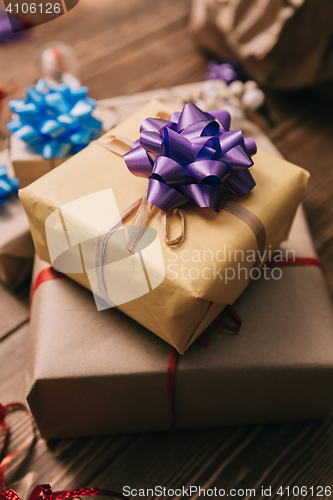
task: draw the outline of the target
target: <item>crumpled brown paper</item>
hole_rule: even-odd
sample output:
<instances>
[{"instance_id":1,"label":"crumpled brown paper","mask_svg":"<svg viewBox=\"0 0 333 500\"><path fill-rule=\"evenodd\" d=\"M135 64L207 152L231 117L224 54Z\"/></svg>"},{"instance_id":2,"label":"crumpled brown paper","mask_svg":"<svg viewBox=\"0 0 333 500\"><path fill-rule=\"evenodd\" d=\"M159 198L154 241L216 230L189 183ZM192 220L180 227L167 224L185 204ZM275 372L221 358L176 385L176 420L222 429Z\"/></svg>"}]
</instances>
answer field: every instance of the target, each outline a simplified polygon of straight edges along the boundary
<instances>
[{"instance_id":1,"label":"crumpled brown paper","mask_svg":"<svg viewBox=\"0 0 333 500\"><path fill-rule=\"evenodd\" d=\"M333 3L326 0L276 0L272 1L260 0L193 0L190 25L200 45L208 49L222 60L238 59L245 69L260 85L278 89L291 89L315 85L333 80L333 50L332 46L333 28Z\"/></svg>"}]
</instances>

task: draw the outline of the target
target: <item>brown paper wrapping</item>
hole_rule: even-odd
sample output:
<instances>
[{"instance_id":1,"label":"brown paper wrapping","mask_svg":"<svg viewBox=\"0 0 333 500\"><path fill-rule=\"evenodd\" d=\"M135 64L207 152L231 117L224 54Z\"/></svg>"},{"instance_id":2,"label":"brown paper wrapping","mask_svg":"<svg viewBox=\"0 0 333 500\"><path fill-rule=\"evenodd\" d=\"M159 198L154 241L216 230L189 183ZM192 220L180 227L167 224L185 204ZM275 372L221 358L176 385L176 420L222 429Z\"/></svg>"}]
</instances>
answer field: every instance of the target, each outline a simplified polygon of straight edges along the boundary
<instances>
[{"instance_id":1,"label":"brown paper wrapping","mask_svg":"<svg viewBox=\"0 0 333 500\"><path fill-rule=\"evenodd\" d=\"M199 43L222 60L237 59L241 62L247 72L262 85L282 89L291 89L324 83L333 79L333 54L331 47L333 4L324 0L298 0L266 2L253 0L192 0L191 18L190 25Z\"/></svg>"},{"instance_id":2,"label":"brown paper wrapping","mask_svg":"<svg viewBox=\"0 0 333 500\"><path fill-rule=\"evenodd\" d=\"M208 346L192 345L184 355L178 357L175 379L176 407L180 428L194 428L284 420L325 418L332 416L333 352L328 347L332 341L332 308L322 270L317 267L284 267L281 280L259 280L251 284L234 305L243 322L240 333L234 337L226 334L212 324L209 329L212 340ZM32 302L31 317L31 332L28 373L28 401L43 438L62 438L124 432L154 431L169 429L172 421L166 386L169 349L167 344L116 309L97 312L91 294L70 279L47 281L38 287ZM297 216L288 242L284 243L284 249L294 248L297 256L316 256L301 209ZM35 277L45 264L38 260L34 269Z\"/></svg>"},{"instance_id":3,"label":"brown paper wrapping","mask_svg":"<svg viewBox=\"0 0 333 500\"><path fill-rule=\"evenodd\" d=\"M229 303L233 303L246 287L249 281L243 273L241 278L224 283L223 279L214 279L213 269L221 269L221 273L228 268L237 267L237 262L217 259L216 255L224 244L232 253L238 249L256 252L257 244L254 234L247 224L223 210L217 213L210 209L200 209L189 204L186 208L186 239L177 249L170 249L164 244L159 211L154 208L148 225L156 230L160 240L163 262L157 259L153 251L145 260L146 269L157 279L166 274L163 282L151 291L134 300L121 304L118 308L175 347L182 353L221 311ZM36 251L41 259L51 262L46 241L45 224L47 217L59 207L67 230L77 242L83 233L86 239L95 238L101 229L113 218L109 209L109 193L105 188L112 187L119 210L123 210L145 191L148 181L131 175L122 158L96 144L92 144L84 150L20 192L21 201L27 213ZM254 159L255 163L251 170L258 185L249 195L236 201L259 218L266 228L266 251L275 249L288 234L290 226L308 180L308 173L302 169L260 150ZM109 133L137 140L140 123L148 116L156 116L159 111L170 113L171 109L157 101L152 101ZM200 252L202 256L207 248L211 253L211 263L204 260L194 265L199 270L184 280L181 268L184 264L182 256ZM91 287L86 273L68 275L87 288ZM136 274L127 275L128 282L133 289L139 289L141 284ZM120 288L127 281L121 274L117 281L111 273L108 279L111 287L116 283ZM100 210L98 227L91 222L91 214L95 210ZM95 263L95 248L86 250L89 262ZM81 198L96 192L97 196L91 204ZM249 272L254 262L243 262ZM63 226L59 224L59 241L63 234ZM77 205L68 205L68 210L63 206L75 200ZM208 266L209 278L204 270ZM111 259L107 249L106 259ZM177 264L171 268L176 257ZM102 139L107 140L108 133Z\"/></svg>"},{"instance_id":4,"label":"brown paper wrapping","mask_svg":"<svg viewBox=\"0 0 333 500\"><path fill-rule=\"evenodd\" d=\"M46 159L30 150L25 142L11 135L10 140L10 159L16 176L19 180L21 188L24 188L62 163L65 159Z\"/></svg>"},{"instance_id":5,"label":"brown paper wrapping","mask_svg":"<svg viewBox=\"0 0 333 500\"><path fill-rule=\"evenodd\" d=\"M11 289L15 289L31 275L34 252L34 248L32 240L26 215L18 198L12 196L6 202L6 204L0 207L0 281L5 285Z\"/></svg>"}]
</instances>

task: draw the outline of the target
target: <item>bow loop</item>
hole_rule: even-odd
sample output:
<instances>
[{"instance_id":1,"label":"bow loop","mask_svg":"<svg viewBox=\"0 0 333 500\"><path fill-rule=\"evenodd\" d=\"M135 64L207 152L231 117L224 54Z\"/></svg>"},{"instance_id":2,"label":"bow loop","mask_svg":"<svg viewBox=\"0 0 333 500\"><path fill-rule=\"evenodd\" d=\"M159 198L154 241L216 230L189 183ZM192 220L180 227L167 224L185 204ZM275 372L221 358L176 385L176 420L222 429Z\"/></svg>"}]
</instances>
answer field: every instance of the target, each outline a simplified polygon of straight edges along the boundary
<instances>
[{"instance_id":1,"label":"bow loop","mask_svg":"<svg viewBox=\"0 0 333 500\"><path fill-rule=\"evenodd\" d=\"M158 179L167 184L172 185L177 185L188 184L194 182L193 178L187 171L187 170L178 163L170 158L163 156L158 156L154 164L152 178Z\"/></svg>"},{"instance_id":2,"label":"bow loop","mask_svg":"<svg viewBox=\"0 0 333 500\"><path fill-rule=\"evenodd\" d=\"M244 142L243 136L241 130L231 130L233 131L228 131L220 135L219 140L222 153L222 155L226 153L237 146L241 146L245 143Z\"/></svg>"},{"instance_id":3,"label":"bow loop","mask_svg":"<svg viewBox=\"0 0 333 500\"><path fill-rule=\"evenodd\" d=\"M164 153L164 147L163 140L161 136L158 132L150 131L143 130L140 135L140 145L147 151L151 153L156 155L160 155Z\"/></svg>"},{"instance_id":4,"label":"bow loop","mask_svg":"<svg viewBox=\"0 0 333 500\"><path fill-rule=\"evenodd\" d=\"M184 107L180 115L177 126L177 132L180 132L190 125L202 122L206 122L209 115L201 110L193 104L188 104L184 106Z\"/></svg>"}]
</instances>

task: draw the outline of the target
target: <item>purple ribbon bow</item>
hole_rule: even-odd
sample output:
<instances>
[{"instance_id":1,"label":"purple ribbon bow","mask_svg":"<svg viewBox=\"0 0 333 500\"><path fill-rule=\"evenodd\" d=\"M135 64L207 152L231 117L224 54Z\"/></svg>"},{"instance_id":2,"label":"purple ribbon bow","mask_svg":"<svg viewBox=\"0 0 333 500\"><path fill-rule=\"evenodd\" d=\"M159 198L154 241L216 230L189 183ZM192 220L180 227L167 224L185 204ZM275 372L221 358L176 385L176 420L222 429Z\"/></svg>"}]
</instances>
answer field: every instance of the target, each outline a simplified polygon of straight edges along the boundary
<instances>
[{"instance_id":1,"label":"purple ribbon bow","mask_svg":"<svg viewBox=\"0 0 333 500\"><path fill-rule=\"evenodd\" d=\"M233 61L231 61L224 63L219 63L216 61L210 61L208 64L208 70L205 76L206 80L216 79L220 79L226 82L228 85L234 81L242 79L242 73L237 63Z\"/></svg>"},{"instance_id":2,"label":"purple ribbon bow","mask_svg":"<svg viewBox=\"0 0 333 500\"><path fill-rule=\"evenodd\" d=\"M126 164L132 174L149 179L147 201L165 212L180 207L188 201L193 201L200 207L209 207L217 211L222 207L228 195L243 196L253 189L255 182L248 169L254 164L251 157L257 150L255 142L250 138L244 138L240 130L230 130L230 114L224 110L204 112L191 103L185 105L181 113L172 113L169 121L156 118L148 118L143 121L140 130L140 139L132 144L131 151L123 155Z\"/></svg>"}]
</instances>

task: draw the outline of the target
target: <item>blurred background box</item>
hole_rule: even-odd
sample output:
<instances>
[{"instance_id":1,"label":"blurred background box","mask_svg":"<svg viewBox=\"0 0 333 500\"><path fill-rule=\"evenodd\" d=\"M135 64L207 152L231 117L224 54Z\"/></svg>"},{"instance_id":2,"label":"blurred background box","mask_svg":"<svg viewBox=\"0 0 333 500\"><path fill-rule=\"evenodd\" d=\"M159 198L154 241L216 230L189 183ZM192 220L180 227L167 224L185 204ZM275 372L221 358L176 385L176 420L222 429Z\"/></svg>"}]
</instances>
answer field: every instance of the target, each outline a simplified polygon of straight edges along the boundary
<instances>
[{"instance_id":1,"label":"blurred background box","mask_svg":"<svg viewBox=\"0 0 333 500\"><path fill-rule=\"evenodd\" d=\"M277 89L293 89L325 83L333 79L333 3L328 0L285 0L268 1L246 0L192 0L192 6L190 26L199 44L221 60L237 59L251 77L257 81L259 85Z\"/></svg>"},{"instance_id":2,"label":"blurred background box","mask_svg":"<svg viewBox=\"0 0 333 500\"><path fill-rule=\"evenodd\" d=\"M31 274L34 249L32 240L26 215L17 197L11 196L6 202L6 204L0 207L0 222L1 226L0 237L0 281L7 287L11 289L15 289L22 283L29 278Z\"/></svg>"},{"instance_id":3,"label":"blurred background box","mask_svg":"<svg viewBox=\"0 0 333 500\"><path fill-rule=\"evenodd\" d=\"M31 276L34 253L34 248L27 218L24 210L17 196L11 194L7 199L4 205L0 206L0 282L11 290L15 290ZM3 150L0 154L0 163L8 164L8 172L10 177L13 177L12 167L8 161L8 150Z\"/></svg>"}]
</instances>

